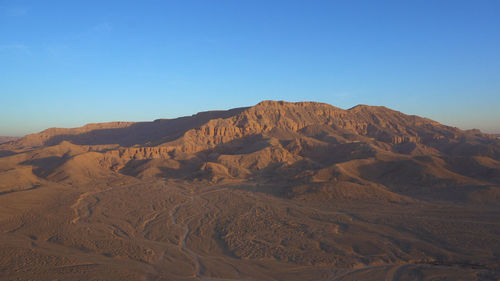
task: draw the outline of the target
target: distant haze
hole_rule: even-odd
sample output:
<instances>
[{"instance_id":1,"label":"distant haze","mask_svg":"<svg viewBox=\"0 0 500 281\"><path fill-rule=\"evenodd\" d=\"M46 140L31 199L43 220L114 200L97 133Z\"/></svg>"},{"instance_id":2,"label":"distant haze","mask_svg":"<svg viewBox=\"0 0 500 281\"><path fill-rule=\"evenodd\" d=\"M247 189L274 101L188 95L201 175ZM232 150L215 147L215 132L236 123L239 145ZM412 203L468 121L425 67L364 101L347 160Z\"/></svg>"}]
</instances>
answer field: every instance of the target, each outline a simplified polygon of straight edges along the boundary
<instances>
[{"instance_id":1,"label":"distant haze","mask_svg":"<svg viewBox=\"0 0 500 281\"><path fill-rule=\"evenodd\" d=\"M249 1L144 1L132 3L121 2L27 1L2 1L0 5L0 136L18 136L41 131L49 127L77 127L87 123L113 121L145 121L189 115L201 111L254 105L262 100L321 101L343 108L349 108L357 104L383 105L406 113L427 117L445 124L465 129L478 128L485 132L500 133L500 22L498 1Z\"/></svg>"}]
</instances>

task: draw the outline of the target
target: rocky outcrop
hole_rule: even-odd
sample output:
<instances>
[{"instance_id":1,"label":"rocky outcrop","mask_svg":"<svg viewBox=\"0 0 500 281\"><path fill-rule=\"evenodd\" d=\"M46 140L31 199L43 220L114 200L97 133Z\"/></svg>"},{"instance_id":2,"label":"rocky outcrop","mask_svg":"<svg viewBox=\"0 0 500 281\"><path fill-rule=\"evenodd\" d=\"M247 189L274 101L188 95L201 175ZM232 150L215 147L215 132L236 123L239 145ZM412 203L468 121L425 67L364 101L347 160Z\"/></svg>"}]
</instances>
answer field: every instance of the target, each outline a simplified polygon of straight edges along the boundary
<instances>
[{"instance_id":1,"label":"rocky outcrop","mask_svg":"<svg viewBox=\"0 0 500 281\"><path fill-rule=\"evenodd\" d=\"M416 185L420 183L444 185L488 182L487 174L497 175L498 167L485 167L483 163L497 163L500 159L500 145L498 139L475 131L462 131L425 118L409 115L383 107L360 105L346 110L322 103L310 102L291 103L280 101L264 101L252 107L201 113L189 117L140 123L122 122L91 124L75 129L49 129L37 134L29 135L15 142L2 146L22 153L10 158L12 163L4 166L10 168L20 165L36 165L36 161L26 159L43 159L40 163L53 162L46 171L33 170L45 179L58 181L70 178L84 180L85 176L75 177L79 173L92 177L105 177L105 172L129 175L139 177L171 177L202 178L214 181L229 179L246 179L258 177L270 180L330 181L342 179L347 170L338 169L340 163L358 163L352 170L354 174L347 177L357 184L366 180L390 186ZM442 160L433 164L414 160L418 157ZM464 163L473 163L477 173L463 169ZM395 181L400 175L411 175L411 181ZM486 160L481 162L473 161L471 157L481 157ZM367 166L359 164L366 160L375 162ZM76 173L66 173L65 168L80 171ZM481 182L475 177L480 174ZM17 162L13 159L25 159Z\"/></svg>"}]
</instances>

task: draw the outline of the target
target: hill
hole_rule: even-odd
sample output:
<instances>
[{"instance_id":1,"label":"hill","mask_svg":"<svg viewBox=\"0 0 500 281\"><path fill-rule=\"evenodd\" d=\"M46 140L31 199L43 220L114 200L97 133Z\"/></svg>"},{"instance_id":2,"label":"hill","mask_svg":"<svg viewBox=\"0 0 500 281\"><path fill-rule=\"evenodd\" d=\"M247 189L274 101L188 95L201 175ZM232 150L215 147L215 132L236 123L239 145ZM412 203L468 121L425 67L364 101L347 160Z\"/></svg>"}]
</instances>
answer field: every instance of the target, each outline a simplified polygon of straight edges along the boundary
<instances>
[{"instance_id":1,"label":"hill","mask_svg":"<svg viewBox=\"0 0 500 281\"><path fill-rule=\"evenodd\" d=\"M93 178L75 172L67 165L76 161L76 166L97 168L102 177L127 175L139 178L170 178L174 173L176 178L217 182L226 180L255 180L269 182L288 181L293 185L307 183L336 183L340 185L346 182L367 185L379 184L402 195L412 191L412 196L419 196L412 187L450 186L495 185L500 182L500 151L499 140L493 136L476 131L463 131L425 118L407 115L387 108L361 105L345 110L321 103L307 102L294 103L266 101L252 107L200 113L192 116L169 120L157 120L153 122L118 122L87 125L81 128L63 129L52 128L37 134L32 134L7 145L5 150L21 151L14 157L2 159L4 163L9 162L11 166L25 166L41 160L45 172L36 175L42 179L59 182L72 180L85 181ZM46 151L48 147L53 151L64 149L65 153L40 154L37 150Z\"/></svg>"},{"instance_id":2,"label":"hill","mask_svg":"<svg viewBox=\"0 0 500 281\"><path fill-rule=\"evenodd\" d=\"M16 141L15 140L19 139L19 137L3 136L0 136L0 144L12 141Z\"/></svg>"},{"instance_id":3,"label":"hill","mask_svg":"<svg viewBox=\"0 0 500 281\"><path fill-rule=\"evenodd\" d=\"M53 128L0 145L0 228L4 241L0 266L18 278L31 278L42 271L47 280L56 276L66 279L92 278L105 274L108 278L194 280L328 280L361 279L371 276L401 280L416 272L424 278L465 276L471 280L498 276L500 183L500 139L476 130L465 131L425 118L406 114L380 106L359 105L346 110L322 103L302 102L264 101L254 106L221 111L202 112L191 116L147 122L117 122L92 124L70 129ZM26 265L24 272L8 269Z\"/></svg>"}]
</instances>

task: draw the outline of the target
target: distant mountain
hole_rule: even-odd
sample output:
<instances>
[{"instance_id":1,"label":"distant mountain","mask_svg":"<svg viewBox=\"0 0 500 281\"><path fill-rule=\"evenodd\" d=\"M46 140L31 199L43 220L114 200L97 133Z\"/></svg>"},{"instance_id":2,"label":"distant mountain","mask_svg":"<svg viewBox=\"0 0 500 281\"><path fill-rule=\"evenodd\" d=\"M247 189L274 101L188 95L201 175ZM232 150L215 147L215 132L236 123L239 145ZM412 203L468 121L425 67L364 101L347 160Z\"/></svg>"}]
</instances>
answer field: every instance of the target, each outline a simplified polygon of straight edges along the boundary
<instances>
[{"instance_id":1,"label":"distant mountain","mask_svg":"<svg viewBox=\"0 0 500 281\"><path fill-rule=\"evenodd\" d=\"M12 141L18 140L20 137L3 136L0 136L0 144Z\"/></svg>"}]
</instances>

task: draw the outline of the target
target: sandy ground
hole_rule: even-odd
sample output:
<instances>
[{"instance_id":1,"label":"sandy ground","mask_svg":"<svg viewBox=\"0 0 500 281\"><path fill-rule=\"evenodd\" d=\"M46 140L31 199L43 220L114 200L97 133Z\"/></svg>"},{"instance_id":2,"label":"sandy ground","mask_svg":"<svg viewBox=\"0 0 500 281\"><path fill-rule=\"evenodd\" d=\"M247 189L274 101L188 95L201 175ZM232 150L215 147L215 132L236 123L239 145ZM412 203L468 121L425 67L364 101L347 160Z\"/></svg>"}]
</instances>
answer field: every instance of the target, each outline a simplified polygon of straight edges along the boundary
<instances>
[{"instance_id":1,"label":"sandy ground","mask_svg":"<svg viewBox=\"0 0 500 281\"><path fill-rule=\"evenodd\" d=\"M334 201L321 203L287 198L280 195L276 186L238 183L210 184L176 181L157 180L148 182L116 182L108 185L76 186L52 185L0 195L1 230L0 249L0 280L290 280L496 280L498 275L500 212L498 206L462 205L447 203L380 203L357 201Z\"/></svg>"}]
</instances>

